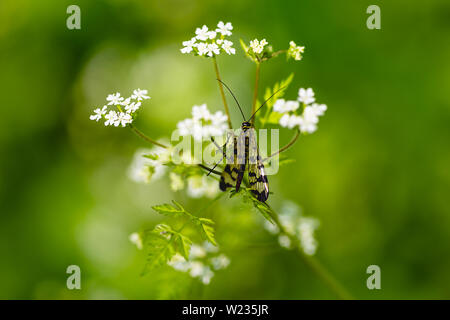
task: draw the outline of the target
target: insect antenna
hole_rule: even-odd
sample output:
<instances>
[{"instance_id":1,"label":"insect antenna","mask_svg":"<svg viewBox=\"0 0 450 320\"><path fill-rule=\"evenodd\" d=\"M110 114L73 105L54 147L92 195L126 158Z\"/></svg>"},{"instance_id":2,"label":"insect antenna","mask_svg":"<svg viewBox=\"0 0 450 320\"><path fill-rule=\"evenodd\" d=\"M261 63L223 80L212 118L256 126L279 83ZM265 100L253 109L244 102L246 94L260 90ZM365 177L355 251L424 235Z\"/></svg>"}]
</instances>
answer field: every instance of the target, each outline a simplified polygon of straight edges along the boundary
<instances>
[{"instance_id":1,"label":"insect antenna","mask_svg":"<svg viewBox=\"0 0 450 320\"><path fill-rule=\"evenodd\" d=\"M241 113L243 117L243 118L245 122L245 116L237 99L231 90L222 80L218 79L217 80L222 83L231 94L233 97L238 106Z\"/></svg>"},{"instance_id":2,"label":"insect antenna","mask_svg":"<svg viewBox=\"0 0 450 320\"><path fill-rule=\"evenodd\" d=\"M287 87L285 86L283 87L282 87L275 92L266 100L264 102L253 114L247 121L250 121L261 108L276 94L283 89Z\"/></svg>"}]
</instances>

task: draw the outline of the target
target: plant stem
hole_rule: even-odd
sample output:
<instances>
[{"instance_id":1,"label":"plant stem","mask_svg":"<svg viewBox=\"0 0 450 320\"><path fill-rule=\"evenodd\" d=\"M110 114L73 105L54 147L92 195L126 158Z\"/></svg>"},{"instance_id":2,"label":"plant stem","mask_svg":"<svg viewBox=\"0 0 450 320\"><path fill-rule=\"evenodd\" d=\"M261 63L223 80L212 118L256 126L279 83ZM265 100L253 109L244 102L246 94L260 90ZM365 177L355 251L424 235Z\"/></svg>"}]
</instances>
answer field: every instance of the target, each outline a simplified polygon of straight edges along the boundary
<instances>
[{"instance_id":1,"label":"plant stem","mask_svg":"<svg viewBox=\"0 0 450 320\"><path fill-rule=\"evenodd\" d=\"M135 125L130 124L130 128L139 136L146 141L150 143L158 146L164 148L168 148L168 147L150 138L141 131L134 126Z\"/></svg>"},{"instance_id":2,"label":"plant stem","mask_svg":"<svg viewBox=\"0 0 450 320\"><path fill-rule=\"evenodd\" d=\"M225 111L227 115L228 119L227 118L229 128L231 129L232 127L231 119L228 106L223 88L223 84L221 83L222 79L221 79L217 63L216 58L215 56L212 58L216 75L216 78L219 80L218 83L221 96L224 106Z\"/></svg>"},{"instance_id":3,"label":"plant stem","mask_svg":"<svg viewBox=\"0 0 450 320\"><path fill-rule=\"evenodd\" d=\"M271 215L273 220L281 232L290 238L292 244L294 244L296 251L301 258L304 262L324 283L329 289L335 293L337 297L344 300L353 299L352 297L339 281L315 258L304 253L298 242L298 239L292 234L288 233L278 218L278 216L272 208L267 204L266 204L272 214Z\"/></svg>"},{"instance_id":4,"label":"plant stem","mask_svg":"<svg viewBox=\"0 0 450 320\"><path fill-rule=\"evenodd\" d=\"M297 129L295 136L293 137L289 143L274 153L262 160L262 162L263 162L282 152L285 151L291 147L296 141L300 135L300 130Z\"/></svg>"},{"instance_id":5,"label":"plant stem","mask_svg":"<svg viewBox=\"0 0 450 320\"><path fill-rule=\"evenodd\" d=\"M256 102L258 94L258 90L260 74L260 64L258 61L256 64L256 70L255 81L253 98L252 105L252 110L251 115L253 115L255 113L256 109ZM252 124L254 124L255 118L254 116L251 121Z\"/></svg>"}]
</instances>

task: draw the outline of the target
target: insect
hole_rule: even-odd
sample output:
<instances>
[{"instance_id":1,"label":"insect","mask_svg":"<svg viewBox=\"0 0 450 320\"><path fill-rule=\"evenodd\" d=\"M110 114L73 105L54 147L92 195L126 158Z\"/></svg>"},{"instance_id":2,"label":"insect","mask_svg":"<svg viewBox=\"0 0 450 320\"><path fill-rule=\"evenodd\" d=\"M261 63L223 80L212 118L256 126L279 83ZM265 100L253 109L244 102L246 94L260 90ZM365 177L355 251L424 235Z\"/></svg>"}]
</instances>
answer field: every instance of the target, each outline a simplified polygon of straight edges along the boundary
<instances>
[{"instance_id":1,"label":"insect","mask_svg":"<svg viewBox=\"0 0 450 320\"><path fill-rule=\"evenodd\" d=\"M250 190L259 201L264 202L269 198L269 184L259 152L256 137L255 129L251 121L257 112L278 92L284 88L281 88L270 96L253 114L247 121L238 101L229 87L225 83L218 79L227 89L233 97L245 121L241 125L240 131L237 135L232 132L231 141L233 146L224 149L228 152L223 151L223 155L227 160L224 170L221 174L219 186L222 191L226 191L229 188L235 187L235 191L239 191L246 169L248 170L248 181ZM229 136L227 142L231 139ZM228 144L226 142L224 147Z\"/></svg>"}]
</instances>

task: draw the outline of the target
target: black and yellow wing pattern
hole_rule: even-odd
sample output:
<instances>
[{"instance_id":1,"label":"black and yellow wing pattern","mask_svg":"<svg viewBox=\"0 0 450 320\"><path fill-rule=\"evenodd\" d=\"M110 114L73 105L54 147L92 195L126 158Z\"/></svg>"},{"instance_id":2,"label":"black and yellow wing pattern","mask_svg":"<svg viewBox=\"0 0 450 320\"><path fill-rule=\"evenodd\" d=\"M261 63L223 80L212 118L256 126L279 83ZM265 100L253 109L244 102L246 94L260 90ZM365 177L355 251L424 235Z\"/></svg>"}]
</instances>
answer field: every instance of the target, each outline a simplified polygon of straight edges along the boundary
<instances>
[{"instance_id":1,"label":"black and yellow wing pattern","mask_svg":"<svg viewBox=\"0 0 450 320\"><path fill-rule=\"evenodd\" d=\"M248 174L249 186L251 191L259 201L264 202L268 199L269 192L268 181L264 171L264 167L260 158L257 145L255 132L253 128L242 132L238 136L234 136L231 140L234 144L231 149L228 145L227 150L233 150L232 154L226 154L227 163L221 175L219 187L222 191L226 191L228 188L235 187L236 191L239 190L246 168L248 169Z\"/></svg>"}]
</instances>

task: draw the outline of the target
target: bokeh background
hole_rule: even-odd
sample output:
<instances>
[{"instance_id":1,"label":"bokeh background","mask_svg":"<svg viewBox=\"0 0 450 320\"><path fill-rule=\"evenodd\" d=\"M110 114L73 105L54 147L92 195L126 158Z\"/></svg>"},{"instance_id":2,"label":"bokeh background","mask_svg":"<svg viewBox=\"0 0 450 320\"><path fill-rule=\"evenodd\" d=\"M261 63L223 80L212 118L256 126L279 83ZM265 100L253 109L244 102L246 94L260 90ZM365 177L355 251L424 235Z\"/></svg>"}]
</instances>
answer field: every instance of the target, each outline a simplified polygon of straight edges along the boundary
<instances>
[{"instance_id":1,"label":"bokeh background","mask_svg":"<svg viewBox=\"0 0 450 320\"><path fill-rule=\"evenodd\" d=\"M235 237L216 236L232 262L228 269L217 273L207 288L185 275L166 268L140 278L145 256L128 241L129 234L161 219L149 207L174 198L193 208L206 200L195 201L171 192L166 179L149 185L139 185L127 179L127 169L135 150L146 145L128 130L103 126L88 119L93 107L102 104L107 93L119 91L126 95L134 88L147 88L151 96L138 120L139 127L154 138L168 136L178 121L188 116L193 104L207 103L212 110L219 110L221 105L211 61L179 53L182 41L190 38L195 28L204 24L213 26L220 20L233 22L233 41L265 38L276 48L285 48L291 39L307 47L303 61L296 63L278 58L262 66L261 86L269 86L295 71L295 79L286 96L293 100L299 87L314 87L318 100L330 107L317 132L301 140L288 154L297 161L284 167L271 181L274 199L288 199L299 204L305 214L320 219L318 259L357 299L413 299L450 298L450 4L447 0L412 1L294 1L188 0L142 1L134 0L58 1L4 0L0 2L0 90L2 101L0 128L0 299L135 299L186 298L268 299L318 299L335 297L294 254L279 247L251 215L222 210L224 198L217 210L229 223L221 227L235 232ZM240 51L236 56L219 56L221 75L235 90L243 105L250 106L255 66ZM66 267L72 263L82 267L82 291L66 290ZM373 3L381 6L382 30L366 29L366 8ZM382 267L381 290L366 289L366 268L373 263ZM72 3L81 6L81 30L66 29L66 7ZM244 243L259 240L268 244L255 246ZM282 131L282 140L290 139L290 131ZM242 229L246 224L252 231L244 237ZM239 115L233 109L234 123L240 123Z\"/></svg>"}]
</instances>

